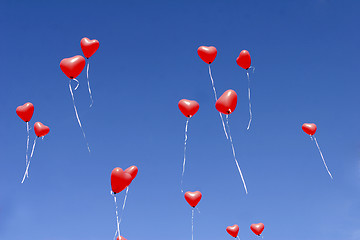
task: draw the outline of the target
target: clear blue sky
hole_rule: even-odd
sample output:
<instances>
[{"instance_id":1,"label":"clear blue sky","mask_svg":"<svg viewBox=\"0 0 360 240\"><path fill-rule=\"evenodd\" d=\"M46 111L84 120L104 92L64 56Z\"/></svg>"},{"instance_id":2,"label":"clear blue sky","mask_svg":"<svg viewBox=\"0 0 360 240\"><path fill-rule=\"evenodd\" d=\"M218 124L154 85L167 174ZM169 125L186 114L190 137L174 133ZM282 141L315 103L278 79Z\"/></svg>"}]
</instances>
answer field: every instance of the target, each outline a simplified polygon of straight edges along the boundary
<instances>
[{"instance_id":1,"label":"clear blue sky","mask_svg":"<svg viewBox=\"0 0 360 240\"><path fill-rule=\"evenodd\" d=\"M359 89L360 21L358 1L315 0L294 1L231 1L1 1L0 6L0 74L2 81L0 92L1 110L0 127L0 240L80 240L112 239L116 225L113 200L110 194L110 172L115 167L125 168L134 164L139 167L139 173L131 186L121 228L127 239L191 240L191 210L180 192L180 185L185 119L176 105L181 98L198 100L201 109L189 124L188 163L184 180L185 190L199 190L204 194L199 206L201 213L195 215L195 240L218 239L232 239L225 231L227 225L239 224L241 239L256 239L249 227L251 223L264 222L264 240L276 240L356 240L360 239L360 132ZM81 84L75 95L79 111L93 153L88 153L74 114L66 77L59 68L60 59L81 54L80 41L84 36L100 40L100 49L91 59L90 74L95 104L90 110L84 71L78 78ZM201 45L215 45L219 53L211 68L219 94L230 88L238 92L238 107L229 119L238 157L250 194L245 194L216 110L206 64L199 59L196 50ZM16 107L29 101L36 105L32 122L41 121L52 129L44 141L39 141L30 168L30 177L24 185L20 184L25 165L25 125L15 114ZM237 66L235 60L242 48L249 51L256 70L252 77L253 124L250 131L246 131L248 119L247 84L245 71ZM317 138L334 178L333 182L328 176L315 145L301 129L303 122L314 122L318 125Z\"/></svg>"}]
</instances>

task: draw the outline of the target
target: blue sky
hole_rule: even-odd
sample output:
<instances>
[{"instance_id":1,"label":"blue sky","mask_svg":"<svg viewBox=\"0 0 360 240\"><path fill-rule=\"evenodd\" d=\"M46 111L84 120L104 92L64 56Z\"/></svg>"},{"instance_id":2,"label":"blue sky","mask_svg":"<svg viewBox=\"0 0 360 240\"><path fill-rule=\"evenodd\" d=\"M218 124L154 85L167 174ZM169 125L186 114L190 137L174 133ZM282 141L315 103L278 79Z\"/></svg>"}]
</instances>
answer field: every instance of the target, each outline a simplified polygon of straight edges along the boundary
<instances>
[{"instance_id":1,"label":"blue sky","mask_svg":"<svg viewBox=\"0 0 360 240\"><path fill-rule=\"evenodd\" d=\"M210 239L231 239L224 229L229 225L239 224L241 239L255 239L249 224L260 222L265 224L264 239L284 239L351 240L360 239L360 142L359 81L360 3L356 1L313 0L297 1L230 1L16 1L1 1L0 6L0 26L2 30L0 41L0 70L2 82L0 97L2 104L0 123L0 239L11 240L29 239L44 240L112 239L116 224L113 200L110 194L110 172L115 167L139 166L139 174L131 185L121 228L123 236L130 240L150 238L179 240L191 238L191 210L180 191L180 186L185 118L178 109L177 102L183 98L198 100L201 108L189 123L188 162L183 184L186 190L203 192L203 197L198 206L201 212L195 214L195 240ZM100 40L100 49L91 59L90 74L95 105L89 110L85 71L78 78L81 84L75 95L79 112L93 153L88 153L74 114L66 77L59 68L60 59L81 54L80 41L84 36ZM206 64L199 59L196 50L201 45L217 46L218 55L212 66L215 83L219 94L230 88L238 92L238 107L229 119L238 159L248 186L249 194L245 194L216 110ZM30 177L25 184L20 184L25 166L25 125L15 114L16 107L30 101L36 106L32 124L39 120L50 127L50 133L43 141L39 141L30 168ZM248 118L246 72L237 66L235 60L242 48L249 51L256 70L251 76L253 119L251 130L246 132ZM334 178L333 182L328 176L315 145L301 129L303 122L314 122L318 125L317 138Z\"/></svg>"}]
</instances>

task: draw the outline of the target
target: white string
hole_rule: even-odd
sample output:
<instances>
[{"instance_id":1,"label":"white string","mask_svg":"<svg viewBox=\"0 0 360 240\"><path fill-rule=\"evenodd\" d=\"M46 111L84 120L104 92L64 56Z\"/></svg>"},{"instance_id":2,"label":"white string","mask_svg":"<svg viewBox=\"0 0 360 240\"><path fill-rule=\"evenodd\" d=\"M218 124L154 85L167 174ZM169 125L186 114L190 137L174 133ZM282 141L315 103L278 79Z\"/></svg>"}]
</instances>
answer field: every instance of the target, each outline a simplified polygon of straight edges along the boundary
<instances>
[{"instance_id":1,"label":"white string","mask_svg":"<svg viewBox=\"0 0 360 240\"><path fill-rule=\"evenodd\" d=\"M113 239L114 240L116 239L117 231L116 229Z\"/></svg>"},{"instance_id":2,"label":"white string","mask_svg":"<svg viewBox=\"0 0 360 240\"><path fill-rule=\"evenodd\" d=\"M28 162L28 156L29 142L29 136L30 138L29 134L30 136L29 132L30 128L29 130L29 122L26 122L27 128L27 137L26 152L26 166ZM27 178L28 176L28 172L26 176Z\"/></svg>"},{"instance_id":3,"label":"white string","mask_svg":"<svg viewBox=\"0 0 360 240\"><path fill-rule=\"evenodd\" d=\"M226 121L229 133L230 141L232 149L233 156L238 169L238 171L241 177L246 193L247 195L248 193L245 181L241 170L240 167L236 158L235 151L232 139L229 123L229 119L227 114L226 116L226 120L228 121Z\"/></svg>"},{"instance_id":4,"label":"white string","mask_svg":"<svg viewBox=\"0 0 360 240\"><path fill-rule=\"evenodd\" d=\"M77 79L73 78L74 82L75 80L77 84L74 90L75 92L79 86L79 81Z\"/></svg>"},{"instance_id":5,"label":"white string","mask_svg":"<svg viewBox=\"0 0 360 240\"><path fill-rule=\"evenodd\" d=\"M329 170L327 166L321 150L319 146L315 136L313 136L314 139L317 147L321 156L322 159L325 167L327 171L331 178L332 179L333 179L332 175Z\"/></svg>"},{"instance_id":6,"label":"white string","mask_svg":"<svg viewBox=\"0 0 360 240\"><path fill-rule=\"evenodd\" d=\"M114 198L114 200L116 208L116 215L117 225L117 229L119 240L120 238L120 224L118 214L118 208L117 203L116 196L117 195L113 194Z\"/></svg>"},{"instance_id":7,"label":"white string","mask_svg":"<svg viewBox=\"0 0 360 240\"><path fill-rule=\"evenodd\" d=\"M192 210L192 240L194 239L194 207Z\"/></svg>"},{"instance_id":8,"label":"white string","mask_svg":"<svg viewBox=\"0 0 360 240\"><path fill-rule=\"evenodd\" d=\"M187 140L188 136L187 135L189 119L191 118L187 118L185 129L185 132L184 147L183 164L182 170L181 183L181 190L182 194L184 192L183 189L183 180L185 168L186 160L186 152Z\"/></svg>"},{"instance_id":9,"label":"white string","mask_svg":"<svg viewBox=\"0 0 360 240\"><path fill-rule=\"evenodd\" d=\"M26 177L27 175L28 177L29 164L30 166L31 159L33 155L36 143L37 138L34 139L34 143L33 145L31 154L29 159L28 160L25 173L21 182L22 183L23 183Z\"/></svg>"},{"instance_id":10,"label":"white string","mask_svg":"<svg viewBox=\"0 0 360 240\"><path fill-rule=\"evenodd\" d=\"M249 73L247 70L246 75L247 73L248 83L248 91L249 107L249 116L250 114L249 122L247 128L248 131L250 129L250 125L252 120L252 114L251 105L250 90L250 80Z\"/></svg>"},{"instance_id":11,"label":"white string","mask_svg":"<svg viewBox=\"0 0 360 240\"><path fill-rule=\"evenodd\" d=\"M71 83L71 78L69 81L69 89L72 97L74 110L75 110L76 117L79 125L82 131L84 138L85 139L88 151L90 152L89 144L88 144L85 133L84 131L80 120L79 117L75 103L74 95L72 90ZM77 81L78 82L75 78L73 80ZM76 88L75 89L76 91Z\"/></svg>"},{"instance_id":12,"label":"white string","mask_svg":"<svg viewBox=\"0 0 360 240\"><path fill-rule=\"evenodd\" d=\"M210 64L209 65L209 73L212 85L212 86L214 92L215 100L216 102L218 100L216 90L214 85L214 81L212 76ZM219 112L220 117L222 122L223 128L225 134L227 139L228 139L228 134L227 134L223 118L221 113Z\"/></svg>"},{"instance_id":13,"label":"white string","mask_svg":"<svg viewBox=\"0 0 360 240\"><path fill-rule=\"evenodd\" d=\"M239 236L235 237L239 240L240 240L240 237Z\"/></svg>"},{"instance_id":14,"label":"white string","mask_svg":"<svg viewBox=\"0 0 360 240\"><path fill-rule=\"evenodd\" d=\"M91 90L90 86L89 77L88 79L89 65L89 61L88 59L87 70L87 80L89 95L90 95L91 103L89 107L91 108L93 104L93 99Z\"/></svg>"},{"instance_id":15,"label":"white string","mask_svg":"<svg viewBox=\"0 0 360 240\"><path fill-rule=\"evenodd\" d=\"M126 202L128 194L129 188L128 186L126 189L126 191L125 196L122 208L122 212L121 212L119 224L120 223L122 222L122 218Z\"/></svg>"},{"instance_id":16,"label":"white string","mask_svg":"<svg viewBox=\"0 0 360 240\"><path fill-rule=\"evenodd\" d=\"M198 212L200 215L200 211L198 207L196 206L195 208Z\"/></svg>"}]
</instances>

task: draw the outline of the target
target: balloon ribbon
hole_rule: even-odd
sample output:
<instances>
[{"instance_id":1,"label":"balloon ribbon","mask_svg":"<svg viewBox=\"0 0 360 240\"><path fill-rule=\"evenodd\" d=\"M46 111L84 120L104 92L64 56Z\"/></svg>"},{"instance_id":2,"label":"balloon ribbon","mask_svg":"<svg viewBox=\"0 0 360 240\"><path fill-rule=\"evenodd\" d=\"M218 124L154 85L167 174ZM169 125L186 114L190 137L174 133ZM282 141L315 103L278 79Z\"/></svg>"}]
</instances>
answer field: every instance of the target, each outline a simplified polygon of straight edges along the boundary
<instances>
[{"instance_id":1,"label":"balloon ribbon","mask_svg":"<svg viewBox=\"0 0 360 240\"><path fill-rule=\"evenodd\" d=\"M84 139L85 139L88 151L90 152L89 144L88 144L85 133L82 126L78 113L75 102L74 96L71 85L71 80L70 78L69 85L69 89L72 97L73 105L75 112L78 123L82 131ZM78 83L74 90L76 90L78 88L79 84L78 80L74 78L72 79Z\"/></svg>"},{"instance_id":2,"label":"balloon ribbon","mask_svg":"<svg viewBox=\"0 0 360 240\"><path fill-rule=\"evenodd\" d=\"M250 80L249 73L248 70L246 74L247 74L248 82L248 91L249 107L249 120L247 128L248 131L250 129L250 125L252 120L252 113L251 106L250 91Z\"/></svg>"},{"instance_id":3,"label":"balloon ribbon","mask_svg":"<svg viewBox=\"0 0 360 240\"><path fill-rule=\"evenodd\" d=\"M89 107L91 108L93 104L93 99L91 90L90 85L88 74L89 70L89 61L88 59L87 70L87 78L88 90L91 101L91 103Z\"/></svg>"},{"instance_id":4,"label":"balloon ribbon","mask_svg":"<svg viewBox=\"0 0 360 240\"><path fill-rule=\"evenodd\" d=\"M321 150L315 136L314 135L309 137L311 137L312 140L312 138L313 136L313 138L315 142L317 147L322 159L324 165L328 173L331 178L332 179L333 179L332 175L329 170L326 163Z\"/></svg>"},{"instance_id":5,"label":"balloon ribbon","mask_svg":"<svg viewBox=\"0 0 360 240\"><path fill-rule=\"evenodd\" d=\"M214 92L215 100L216 102L218 100L216 90L214 85L214 81L212 76L210 64L209 65L209 73L212 85L212 86ZM222 122L223 128L225 134L227 139L228 139L228 134L227 134L223 118L221 113L219 112L220 117Z\"/></svg>"},{"instance_id":6,"label":"balloon ribbon","mask_svg":"<svg viewBox=\"0 0 360 240\"><path fill-rule=\"evenodd\" d=\"M26 152L26 165L27 167L28 160L28 156L29 142L30 135L29 130L30 130L29 127L29 122L26 122L27 128L27 137ZM28 172L26 176L27 178L28 176Z\"/></svg>"},{"instance_id":7,"label":"balloon ribbon","mask_svg":"<svg viewBox=\"0 0 360 240\"><path fill-rule=\"evenodd\" d=\"M25 180L26 176L28 176L28 172L31 159L33 155L36 143L36 141L38 137L34 139L34 142L31 153L30 158L28 159L25 173L21 182L22 184Z\"/></svg>"},{"instance_id":8,"label":"balloon ribbon","mask_svg":"<svg viewBox=\"0 0 360 240\"><path fill-rule=\"evenodd\" d=\"M194 239L194 207L192 210L192 240Z\"/></svg>"},{"instance_id":9,"label":"balloon ribbon","mask_svg":"<svg viewBox=\"0 0 360 240\"><path fill-rule=\"evenodd\" d=\"M186 149L188 135L187 137L188 126L189 120L191 118L187 118L185 129L185 135L184 144L184 148L183 165L182 169L181 184L181 191L183 194L183 180L185 168L186 158Z\"/></svg>"},{"instance_id":10,"label":"balloon ribbon","mask_svg":"<svg viewBox=\"0 0 360 240\"><path fill-rule=\"evenodd\" d=\"M235 151L232 139L229 123L229 119L227 114L226 116L226 120L228 121L226 121L229 133L229 137L232 149L233 156L240 175L246 192L246 194L248 193L245 181L241 170L237 160L236 158Z\"/></svg>"}]
</instances>

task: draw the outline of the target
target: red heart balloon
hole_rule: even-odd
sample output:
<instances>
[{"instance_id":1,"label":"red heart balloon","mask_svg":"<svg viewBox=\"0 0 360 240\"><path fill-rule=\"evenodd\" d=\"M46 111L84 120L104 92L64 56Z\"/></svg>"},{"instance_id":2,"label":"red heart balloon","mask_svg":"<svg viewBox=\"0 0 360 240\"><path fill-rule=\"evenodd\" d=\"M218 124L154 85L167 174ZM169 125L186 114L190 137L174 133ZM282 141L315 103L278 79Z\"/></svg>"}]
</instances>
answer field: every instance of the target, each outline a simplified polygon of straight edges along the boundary
<instances>
[{"instance_id":1,"label":"red heart balloon","mask_svg":"<svg viewBox=\"0 0 360 240\"><path fill-rule=\"evenodd\" d=\"M127 239L121 236L119 237L121 238L117 237L117 240L127 240Z\"/></svg>"},{"instance_id":2,"label":"red heart balloon","mask_svg":"<svg viewBox=\"0 0 360 240\"><path fill-rule=\"evenodd\" d=\"M30 121L33 115L34 109L34 107L32 103L28 102L21 106L19 106L16 108L16 112L17 114L23 121L28 122Z\"/></svg>"},{"instance_id":3,"label":"red heart balloon","mask_svg":"<svg viewBox=\"0 0 360 240\"><path fill-rule=\"evenodd\" d=\"M199 109L199 105L198 102L191 100L183 99L179 101L178 106L180 110L185 116L189 118L196 114L196 113Z\"/></svg>"},{"instance_id":4,"label":"red heart balloon","mask_svg":"<svg viewBox=\"0 0 360 240\"><path fill-rule=\"evenodd\" d=\"M86 58L89 58L98 50L99 46L99 41L95 39L93 40L88 39L90 38L85 37L81 39L81 42L80 42L83 53Z\"/></svg>"},{"instance_id":5,"label":"red heart balloon","mask_svg":"<svg viewBox=\"0 0 360 240\"><path fill-rule=\"evenodd\" d=\"M115 194L120 192L126 188L128 186L129 186L132 180L132 176L128 173L124 172L121 168L117 167L112 170L111 177L111 184L112 190Z\"/></svg>"},{"instance_id":6,"label":"red heart balloon","mask_svg":"<svg viewBox=\"0 0 360 240\"><path fill-rule=\"evenodd\" d=\"M215 47L211 46L210 47L204 46L200 46L197 51L199 56L205 63L210 64L214 61L217 55L217 49Z\"/></svg>"},{"instance_id":7,"label":"red heart balloon","mask_svg":"<svg viewBox=\"0 0 360 240\"><path fill-rule=\"evenodd\" d=\"M81 73L85 66L85 60L82 56L78 55L73 57L63 59L60 63L60 67L64 74L71 79L75 78Z\"/></svg>"},{"instance_id":8,"label":"red heart balloon","mask_svg":"<svg viewBox=\"0 0 360 240\"><path fill-rule=\"evenodd\" d=\"M310 136L315 134L316 133L317 127L314 123L304 123L302 126L303 131L309 135L310 135Z\"/></svg>"},{"instance_id":9,"label":"red heart balloon","mask_svg":"<svg viewBox=\"0 0 360 240\"><path fill-rule=\"evenodd\" d=\"M188 202L190 206L195 207L197 207L195 206L199 203L200 199L201 201L202 195L200 191L191 192L190 191L186 192L184 196L185 196L186 201Z\"/></svg>"},{"instance_id":10,"label":"red heart balloon","mask_svg":"<svg viewBox=\"0 0 360 240\"><path fill-rule=\"evenodd\" d=\"M227 90L227 91L223 93L221 97L217 100L215 106L218 111L224 114L230 114L235 110L237 103L237 95L235 91L233 90Z\"/></svg>"},{"instance_id":11,"label":"red heart balloon","mask_svg":"<svg viewBox=\"0 0 360 240\"><path fill-rule=\"evenodd\" d=\"M247 70L249 67L250 69L251 63L251 58L249 52L246 50L242 50L239 55L237 59L236 60L237 64L241 67Z\"/></svg>"},{"instance_id":12,"label":"red heart balloon","mask_svg":"<svg viewBox=\"0 0 360 240\"><path fill-rule=\"evenodd\" d=\"M128 168L123 172L128 173L131 175L132 179L132 180L136 177L138 172L138 168L136 166L132 166Z\"/></svg>"},{"instance_id":13,"label":"red heart balloon","mask_svg":"<svg viewBox=\"0 0 360 240\"><path fill-rule=\"evenodd\" d=\"M228 226L226 229L226 230L232 237L236 238L238 235L239 230L239 226L236 224L232 226Z\"/></svg>"},{"instance_id":14,"label":"red heart balloon","mask_svg":"<svg viewBox=\"0 0 360 240\"><path fill-rule=\"evenodd\" d=\"M48 134L50 130L48 126L46 126L40 122L36 122L34 125L34 129L36 136L41 137L42 137Z\"/></svg>"},{"instance_id":15,"label":"red heart balloon","mask_svg":"<svg viewBox=\"0 0 360 240\"><path fill-rule=\"evenodd\" d=\"M257 235L259 235L263 232L264 228L264 224L263 223L259 223L257 224L251 224L251 226L250 227L253 232Z\"/></svg>"}]
</instances>

